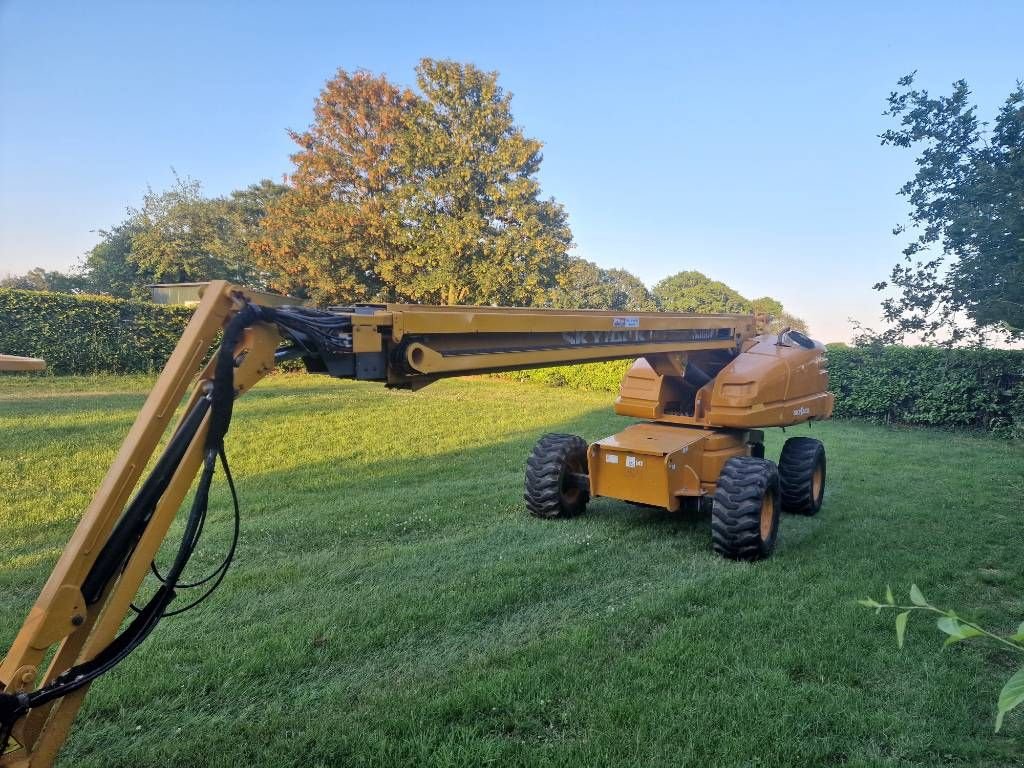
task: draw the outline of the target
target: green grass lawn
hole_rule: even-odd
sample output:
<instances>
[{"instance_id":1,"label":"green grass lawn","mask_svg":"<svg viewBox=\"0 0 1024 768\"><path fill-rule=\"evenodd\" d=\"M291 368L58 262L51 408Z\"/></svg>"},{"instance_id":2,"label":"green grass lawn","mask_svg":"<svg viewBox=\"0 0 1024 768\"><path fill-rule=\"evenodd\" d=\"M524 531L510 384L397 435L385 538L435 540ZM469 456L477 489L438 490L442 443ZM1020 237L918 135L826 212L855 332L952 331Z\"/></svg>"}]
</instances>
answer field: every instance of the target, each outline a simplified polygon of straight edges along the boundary
<instances>
[{"instance_id":1,"label":"green grass lawn","mask_svg":"<svg viewBox=\"0 0 1024 768\"><path fill-rule=\"evenodd\" d=\"M897 652L891 619L854 605L855 597L882 595L887 581L901 594L915 581L932 601L1010 631L1024 616L1022 446L974 436L838 422L813 426L829 452L829 479L823 511L816 519L784 517L775 557L754 565L722 561L710 551L709 521L597 499L582 518L544 522L526 516L521 503L523 462L536 437L547 431L571 431L596 440L630 423L611 413L611 396L488 379L438 383L417 394L317 377L278 376L239 401L227 445L244 508L238 561L219 591L198 610L166 621L129 660L93 686L61 761L66 766L586 765L753 766L1016 766L1024 764L1024 715L1012 713L998 736L992 733L996 695L1018 660L993 647L965 644L940 651L942 637L931 623L911 622L906 649ZM0 382L0 642L6 649L145 397L146 379L7 378ZM218 561L230 531L226 492L219 486L194 575ZM770 431L767 455L776 459L785 435Z\"/></svg>"}]
</instances>

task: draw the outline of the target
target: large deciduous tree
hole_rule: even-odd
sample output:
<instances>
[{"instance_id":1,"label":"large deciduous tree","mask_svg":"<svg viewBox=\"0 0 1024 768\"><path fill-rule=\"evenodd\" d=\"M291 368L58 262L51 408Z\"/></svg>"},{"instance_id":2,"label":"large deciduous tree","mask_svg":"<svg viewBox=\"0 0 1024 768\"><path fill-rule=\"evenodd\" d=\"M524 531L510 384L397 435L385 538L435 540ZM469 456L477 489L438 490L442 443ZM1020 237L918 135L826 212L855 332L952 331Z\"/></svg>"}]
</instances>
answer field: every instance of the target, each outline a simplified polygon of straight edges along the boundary
<instances>
[{"instance_id":1,"label":"large deciduous tree","mask_svg":"<svg viewBox=\"0 0 1024 768\"><path fill-rule=\"evenodd\" d=\"M263 234L255 249L261 266L280 275L274 282L278 289L311 297L322 303L360 300L409 298L393 287L407 274L402 262L405 250L397 192L409 180L397 152L398 143L405 140L416 96L391 84L386 78L361 71L350 73L341 70L327 83L314 104L314 121L308 131L289 133L300 148L292 157L295 166L288 193L272 206L262 224Z\"/></svg>"},{"instance_id":2,"label":"large deciduous tree","mask_svg":"<svg viewBox=\"0 0 1024 768\"><path fill-rule=\"evenodd\" d=\"M416 300L448 304L461 303L532 304L543 300L566 264L571 235L563 208L552 200L542 200L536 176L542 160L540 141L526 137L513 120L510 95L498 85L496 72L483 72L472 65L424 59L417 68L417 83L423 95L414 105L410 128L400 149L410 181L402 190L402 213L408 270L400 286Z\"/></svg>"},{"instance_id":3,"label":"large deciduous tree","mask_svg":"<svg viewBox=\"0 0 1024 768\"><path fill-rule=\"evenodd\" d=\"M291 134L299 145L290 192L274 205L263 223L264 235L258 248L261 263L284 274L282 289L304 292L323 302L383 299L441 303L526 304L543 302L555 286L557 276L566 264L571 235L563 208L552 200L542 200L536 175L541 162L540 142L526 137L513 121L509 95L498 85L497 75L457 62L424 59L416 69L420 96L394 86L382 76L341 71L325 86L316 103L313 124L307 132Z\"/></svg>"},{"instance_id":4,"label":"large deciduous tree","mask_svg":"<svg viewBox=\"0 0 1024 768\"><path fill-rule=\"evenodd\" d=\"M661 280L653 289L653 293L662 308L669 311L715 313L747 313L753 310L752 304L736 291L724 283L710 279L699 271L683 271Z\"/></svg>"},{"instance_id":5,"label":"large deciduous tree","mask_svg":"<svg viewBox=\"0 0 1024 768\"><path fill-rule=\"evenodd\" d=\"M8 276L0 280L0 287L24 290L61 292L67 293L80 292L85 286L85 281L80 275L63 273L59 271L52 271L37 267L30 270L24 274Z\"/></svg>"},{"instance_id":6,"label":"large deciduous tree","mask_svg":"<svg viewBox=\"0 0 1024 768\"><path fill-rule=\"evenodd\" d=\"M950 96L931 97L927 91L913 88L913 73L899 80L899 90L889 94L887 114L899 123L879 136L883 145L919 149L916 174L899 191L910 202L910 229L916 237L903 250L904 260L893 267L889 280L875 284L877 290L896 289L883 302L883 317L890 326L881 334L866 334L865 338L897 343L910 333L925 341L951 345L966 341L981 342L991 333L1008 338L1024 338L1024 87L1019 81L998 112L990 130L979 120L965 80L954 83ZM895 234L902 234L907 227L898 226Z\"/></svg>"},{"instance_id":7,"label":"large deciduous tree","mask_svg":"<svg viewBox=\"0 0 1024 768\"><path fill-rule=\"evenodd\" d=\"M623 269L606 270L589 261L573 257L558 277L558 286L551 294L551 305L559 308L582 309L604 309L638 311L655 311L657 307L652 295L640 279Z\"/></svg>"},{"instance_id":8,"label":"large deciduous tree","mask_svg":"<svg viewBox=\"0 0 1024 768\"><path fill-rule=\"evenodd\" d=\"M805 333L809 332L805 321L785 311L781 302L769 296L749 300L723 282L713 280L698 271L685 271L670 276L659 282L653 289L653 297L662 309L672 311L711 313L755 313L767 316L768 320L764 330L770 333L778 333L791 328Z\"/></svg>"},{"instance_id":9,"label":"large deciduous tree","mask_svg":"<svg viewBox=\"0 0 1024 768\"><path fill-rule=\"evenodd\" d=\"M140 209L130 208L124 221L109 230L100 230L101 241L88 252L78 270L85 290L123 297L148 298L146 284L158 282L190 282L224 279L257 288L266 288L270 276L258 268L252 256L252 245L268 206L285 191L285 186L265 180L225 197L209 198L203 196L199 183L190 179L176 178L174 186L163 192L147 191Z\"/></svg>"}]
</instances>

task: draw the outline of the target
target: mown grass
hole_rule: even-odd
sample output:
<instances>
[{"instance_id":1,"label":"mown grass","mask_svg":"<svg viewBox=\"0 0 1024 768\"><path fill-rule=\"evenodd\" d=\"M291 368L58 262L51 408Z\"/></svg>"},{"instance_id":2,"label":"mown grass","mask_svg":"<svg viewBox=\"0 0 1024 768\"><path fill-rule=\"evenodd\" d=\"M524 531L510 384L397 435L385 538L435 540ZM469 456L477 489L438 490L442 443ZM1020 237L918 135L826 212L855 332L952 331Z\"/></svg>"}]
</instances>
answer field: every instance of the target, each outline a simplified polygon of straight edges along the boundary
<instances>
[{"instance_id":1,"label":"mown grass","mask_svg":"<svg viewBox=\"0 0 1024 768\"><path fill-rule=\"evenodd\" d=\"M93 687L61 761L64 766L419 765L1011 766L1024 764L1024 716L1012 714L1000 735L992 735L995 696L1016 661L997 649L965 644L942 651L935 627L912 623L906 649L897 653L891 620L856 606L853 599L918 583L932 600L1008 630L1024 617L1021 516L1023 452L1019 444L947 433L837 422L813 427L830 451L825 510L815 519L785 517L775 558L753 565L724 562L710 552L708 521L597 499L584 517L560 523L526 517L521 506L522 464L534 440L544 431L572 431L595 440L629 423L611 413L609 395L490 380L443 382L415 394L314 377L278 376L240 400L227 444L242 497L244 523L238 561L221 589L198 611L167 620L136 654ZM144 398L145 379L68 379L0 381L0 645L11 640ZM226 494L220 489L195 572L216 562L229 533ZM785 435L769 432L768 456L777 456Z\"/></svg>"}]
</instances>

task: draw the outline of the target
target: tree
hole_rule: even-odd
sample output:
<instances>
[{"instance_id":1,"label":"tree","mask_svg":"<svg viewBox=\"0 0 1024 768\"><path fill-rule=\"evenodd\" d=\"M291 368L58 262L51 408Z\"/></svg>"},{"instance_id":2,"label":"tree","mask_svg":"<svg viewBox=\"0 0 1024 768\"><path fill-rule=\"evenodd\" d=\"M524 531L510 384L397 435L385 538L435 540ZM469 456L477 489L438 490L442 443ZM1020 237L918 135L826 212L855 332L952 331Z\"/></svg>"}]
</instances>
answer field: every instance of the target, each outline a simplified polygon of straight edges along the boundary
<instances>
[{"instance_id":1,"label":"tree","mask_svg":"<svg viewBox=\"0 0 1024 768\"><path fill-rule=\"evenodd\" d=\"M84 288L85 280L78 275L46 270L38 267L30 270L22 275L11 275L0 280L0 287L24 290L47 291L71 293L80 291Z\"/></svg>"},{"instance_id":2,"label":"tree","mask_svg":"<svg viewBox=\"0 0 1024 768\"><path fill-rule=\"evenodd\" d=\"M781 302L771 297L766 296L751 300L752 312L761 315L767 315L769 320L765 328L767 332L776 334L786 329L794 329L804 333L808 333L808 326L804 320L785 311Z\"/></svg>"},{"instance_id":3,"label":"tree","mask_svg":"<svg viewBox=\"0 0 1024 768\"><path fill-rule=\"evenodd\" d=\"M223 199L209 199L202 196L200 182L176 177L175 186L159 195L150 189L144 197L141 209L129 212L129 219L134 219L129 258L138 268L140 273L157 282L194 282L215 279L225 279L241 284L254 284L257 275L244 242L244 234L236 231L240 219L233 216L230 202Z\"/></svg>"},{"instance_id":4,"label":"tree","mask_svg":"<svg viewBox=\"0 0 1024 768\"><path fill-rule=\"evenodd\" d=\"M643 283L628 271L620 269L606 270L589 261L579 258L570 258L567 265L557 278L558 286L551 294L551 303L554 307L577 309L604 309L638 311L651 311L657 308L653 298Z\"/></svg>"},{"instance_id":5,"label":"tree","mask_svg":"<svg viewBox=\"0 0 1024 768\"><path fill-rule=\"evenodd\" d=\"M684 271L661 280L653 289L653 299L661 309L671 311L709 313L755 313L769 316L769 323L763 328L766 332L776 334L786 329L793 329L809 334L808 326L805 321L785 311L780 301L767 295L750 301L724 283L713 280L698 271Z\"/></svg>"},{"instance_id":6,"label":"tree","mask_svg":"<svg viewBox=\"0 0 1024 768\"><path fill-rule=\"evenodd\" d=\"M777 334L787 329L791 329L799 331L805 334L809 334L809 329L806 322L802 319L784 311L773 317L763 329L769 333Z\"/></svg>"},{"instance_id":7,"label":"tree","mask_svg":"<svg viewBox=\"0 0 1024 768\"><path fill-rule=\"evenodd\" d=\"M551 292L551 304L556 308L575 309L593 308L598 309L609 309L615 300L615 291L611 281L607 279L605 271L592 262L579 258L571 258L557 279L558 287Z\"/></svg>"},{"instance_id":8,"label":"tree","mask_svg":"<svg viewBox=\"0 0 1024 768\"><path fill-rule=\"evenodd\" d=\"M631 273L621 268L617 268L604 271L606 275L614 286L617 294L616 305L611 308L637 311L657 311L659 307L657 301L652 293L640 279Z\"/></svg>"},{"instance_id":9,"label":"tree","mask_svg":"<svg viewBox=\"0 0 1024 768\"><path fill-rule=\"evenodd\" d=\"M683 271L662 280L653 288L653 293L662 308L669 311L713 313L748 313L753 310L752 303L725 284L711 279L698 271Z\"/></svg>"},{"instance_id":10,"label":"tree","mask_svg":"<svg viewBox=\"0 0 1024 768\"><path fill-rule=\"evenodd\" d=\"M552 200L540 200L536 174L541 163L540 142L527 138L513 122L509 95L498 86L497 74L454 62L424 59L416 69L421 96L397 87L382 76L341 70L326 84L315 105L313 124L307 132L291 134L301 149L293 157L296 167L289 192L274 204L263 223L263 236L257 248L261 265L281 271L283 288L291 292L304 291L320 301L346 302L371 299L408 300L437 303L529 304L545 301L566 263L571 237L563 208Z\"/></svg>"},{"instance_id":11,"label":"tree","mask_svg":"<svg viewBox=\"0 0 1024 768\"><path fill-rule=\"evenodd\" d=\"M523 305L540 302L556 284L557 276L567 264L567 252L572 240L564 209L553 200L541 200L537 175L542 159L540 141L526 137L513 121L510 95L498 85L496 72L484 72L469 64L423 59L417 68L417 82L423 94L411 111L411 125L399 150L410 181L401 191L406 266L398 286L418 301L447 304L468 303Z\"/></svg>"},{"instance_id":12,"label":"tree","mask_svg":"<svg viewBox=\"0 0 1024 768\"><path fill-rule=\"evenodd\" d=\"M774 318L780 317L784 311L781 302L771 297L765 296L750 301L753 312L770 316Z\"/></svg>"},{"instance_id":13,"label":"tree","mask_svg":"<svg viewBox=\"0 0 1024 768\"><path fill-rule=\"evenodd\" d=\"M351 74L340 69L334 78L328 81L315 103L313 124L307 132L289 132L300 149L291 157L295 165L288 192L271 204L254 251L261 268L280 273L273 286L286 292L310 296L322 303L343 303L358 300L410 298L392 288L403 274L404 240L400 235L401 222L396 192L408 179L396 158L396 147L407 131L415 95L391 84L387 79L361 70Z\"/></svg>"},{"instance_id":14,"label":"tree","mask_svg":"<svg viewBox=\"0 0 1024 768\"><path fill-rule=\"evenodd\" d=\"M111 229L100 231L101 241L89 251L78 269L85 290L127 298L148 299L147 284L159 282L196 282L214 279L225 279L255 288L266 288L272 276L258 269L252 254L253 239L260 233L260 223L269 205L284 193L286 187L267 180L233 192L227 197L205 198L197 181L175 177L175 186L163 192L146 191L141 209L129 208L125 220Z\"/></svg>"},{"instance_id":15,"label":"tree","mask_svg":"<svg viewBox=\"0 0 1024 768\"><path fill-rule=\"evenodd\" d=\"M262 222L268 211L288 190L286 186L266 179L242 189L233 191L227 198L217 198L210 203L210 214L218 220L216 235L208 244L214 256L224 265L232 269L244 284L255 288L266 289L279 278L277 271L260 269L255 256L255 245L262 235Z\"/></svg>"},{"instance_id":16,"label":"tree","mask_svg":"<svg viewBox=\"0 0 1024 768\"><path fill-rule=\"evenodd\" d=\"M882 145L920 149L916 174L899 191L911 203L910 228L917 236L903 250L904 261L894 266L888 280L874 284L877 290L895 289L896 294L883 299L883 317L890 327L881 334L864 333L864 339L898 343L908 334L917 334L922 340L952 345L966 341L981 343L992 333L1012 339L1024 337L1024 87L1019 81L998 112L990 132L979 121L965 80L954 82L951 95L932 98L927 91L913 88L914 72L898 81L900 90L890 93L886 114L900 123L880 135ZM893 232L903 234L908 227L900 225Z\"/></svg>"},{"instance_id":17,"label":"tree","mask_svg":"<svg viewBox=\"0 0 1024 768\"><path fill-rule=\"evenodd\" d=\"M145 299L150 295L144 285L157 281L150 275L142 274L138 266L131 258L132 239L138 224L134 217L130 215L125 221L109 230L100 230L101 240L86 255L79 267L90 292L105 294L117 297Z\"/></svg>"}]
</instances>

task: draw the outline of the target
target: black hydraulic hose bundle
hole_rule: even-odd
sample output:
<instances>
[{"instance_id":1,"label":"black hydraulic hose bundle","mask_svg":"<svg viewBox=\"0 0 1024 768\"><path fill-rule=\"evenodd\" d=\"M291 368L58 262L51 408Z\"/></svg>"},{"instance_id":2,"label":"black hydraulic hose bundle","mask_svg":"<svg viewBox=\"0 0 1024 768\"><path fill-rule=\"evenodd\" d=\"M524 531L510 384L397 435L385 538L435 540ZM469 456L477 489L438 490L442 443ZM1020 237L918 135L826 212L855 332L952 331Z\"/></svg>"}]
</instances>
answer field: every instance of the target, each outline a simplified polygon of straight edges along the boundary
<instances>
[{"instance_id":1,"label":"black hydraulic hose bundle","mask_svg":"<svg viewBox=\"0 0 1024 768\"><path fill-rule=\"evenodd\" d=\"M0 692L0 755L6 749L14 723L29 711L81 688L117 665L145 640L163 617L180 613L205 600L221 582L233 558L237 544L240 519L238 501L223 446L231 419L235 394L234 381L235 351L247 326L274 313L256 305L248 304L225 325L223 339L215 362L212 390L197 401L169 442L151 473L126 509L83 583L82 591L88 605L95 603L126 564L151 519L156 507L208 412L209 424L204 446L203 463L193 502L186 520L185 530L173 561L166 574L161 575L153 564L160 586L144 607L136 609L137 616L112 642L92 659L72 667L44 686L32 692L12 694ZM189 584L181 582L181 576L198 543L207 513L210 490L218 456L222 464L234 502L235 528L230 548L222 564L205 578ZM199 586L212 580L213 584L201 597L183 608L172 612L166 611L179 589Z\"/></svg>"}]
</instances>

